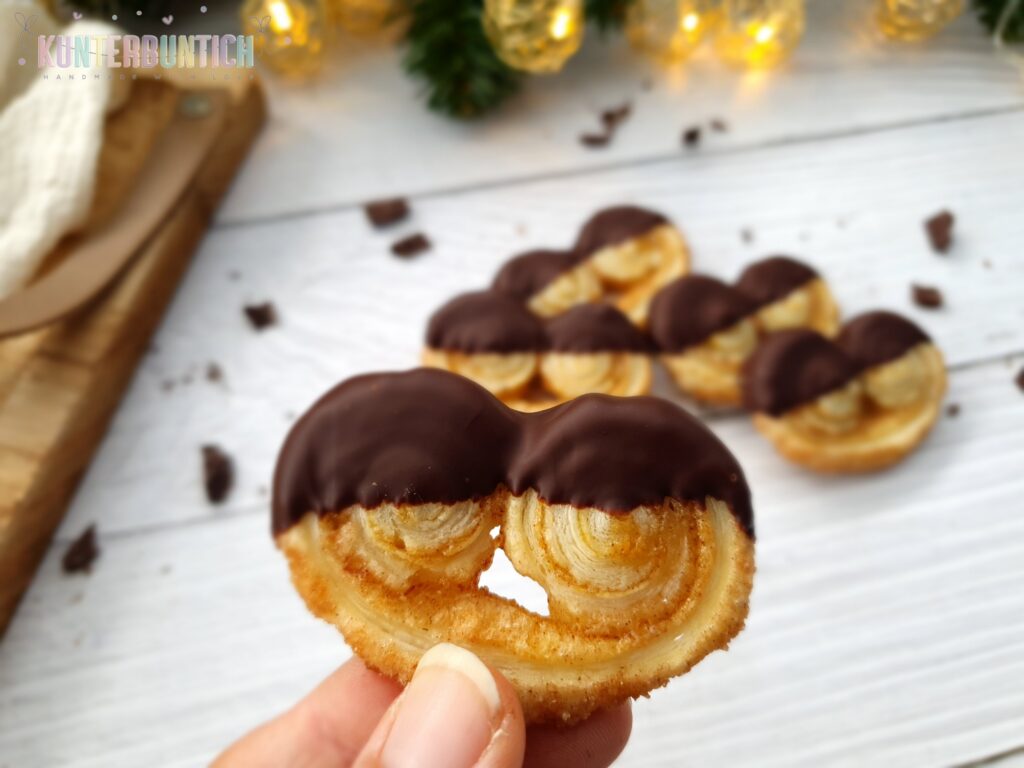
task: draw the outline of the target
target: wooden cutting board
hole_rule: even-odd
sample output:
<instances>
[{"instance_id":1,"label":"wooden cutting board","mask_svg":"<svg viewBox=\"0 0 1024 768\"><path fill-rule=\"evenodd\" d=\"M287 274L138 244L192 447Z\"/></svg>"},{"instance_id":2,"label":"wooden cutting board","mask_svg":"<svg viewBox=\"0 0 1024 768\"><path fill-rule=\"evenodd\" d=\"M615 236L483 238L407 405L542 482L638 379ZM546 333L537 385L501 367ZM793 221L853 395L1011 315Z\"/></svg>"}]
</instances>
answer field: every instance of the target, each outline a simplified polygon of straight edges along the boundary
<instances>
[{"instance_id":1,"label":"wooden cutting board","mask_svg":"<svg viewBox=\"0 0 1024 768\"><path fill-rule=\"evenodd\" d=\"M264 102L257 80L233 81L228 88L232 103L219 138L183 199L169 211L159 230L114 285L86 309L58 324L27 335L0 342L0 634L1 638L51 539L139 361L219 203L266 118ZM107 120L99 166L97 194L84 230L60 243L43 268L58 262L76 241L117 209L173 113L179 99L175 88L165 82L141 82L133 87L127 103Z\"/></svg>"}]
</instances>

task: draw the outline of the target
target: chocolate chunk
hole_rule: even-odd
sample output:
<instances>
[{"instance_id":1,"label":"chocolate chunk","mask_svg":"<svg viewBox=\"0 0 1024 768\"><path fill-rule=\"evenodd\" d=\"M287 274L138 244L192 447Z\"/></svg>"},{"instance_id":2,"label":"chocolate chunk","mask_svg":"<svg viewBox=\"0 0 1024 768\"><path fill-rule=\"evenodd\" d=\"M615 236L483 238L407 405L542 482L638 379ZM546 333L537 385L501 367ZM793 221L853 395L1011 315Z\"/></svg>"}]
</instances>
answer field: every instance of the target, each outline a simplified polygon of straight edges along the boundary
<instances>
[{"instance_id":1,"label":"chocolate chunk","mask_svg":"<svg viewBox=\"0 0 1024 768\"><path fill-rule=\"evenodd\" d=\"M931 246L936 253L947 253L952 245L952 232L955 221L953 214L947 210L945 210L927 219L924 225Z\"/></svg>"},{"instance_id":2,"label":"chocolate chunk","mask_svg":"<svg viewBox=\"0 0 1024 768\"><path fill-rule=\"evenodd\" d=\"M274 306L271 302L265 302L261 304L249 305L244 306L244 312L253 328L258 331L264 330L277 324L278 318L276 310Z\"/></svg>"},{"instance_id":3,"label":"chocolate chunk","mask_svg":"<svg viewBox=\"0 0 1024 768\"><path fill-rule=\"evenodd\" d=\"M654 211L634 206L615 206L600 211L592 216L582 228L578 237L574 250L581 260L606 247L618 245L629 240L646 234L657 227L669 223L666 217Z\"/></svg>"},{"instance_id":4,"label":"chocolate chunk","mask_svg":"<svg viewBox=\"0 0 1024 768\"><path fill-rule=\"evenodd\" d=\"M391 198L372 202L365 204L364 211L371 224L376 228L382 228L404 220L408 217L410 210L406 200L402 198Z\"/></svg>"},{"instance_id":5,"label":"chocolate chunk","mask_svg":"<svg viewBox=\"0 0 1024 768\"><path fill-rule=\"evenodd\" d=\"M209 362L206 368L205 377L210 383L220 383L223 379L223 370L216 362Z\"/></svg>"},{"instance_id":6,"label":"chocolate chunk","mask_svg":"<svg viewBox=\"0 0 1024 768\"><path fill-rule=\"evenodd\" d=\"M601 120L606 130L609 134L617 129L619 125L630 117L632 108L631 102L626 102L620 106L604 110L601 114Z\"/></svg>"},{"instance_id":7,"label":"chocolate chunk","mask_svg":"<svg viewBox=\"0 0 1024 768\"><path fill-rule=\"evenodd\" d=\"M649 320L650 333L661 350L670 353L679 352L702 343L715 333L731 326L755 312L757 307L753 300L731 286L709 276L689 275L671 282L656 294L651 304Z\"/></svg>"},{"instance_id":8,"label":"chocolate chunk","mask_svg":"<svg viewBox=\"0 0 1024 768\"><path fill-rule=\"evenodd\" d=\"M525 302L542 290L559 277L577 266L581 260L577 252L537 249L520 254L507 261L494 278L493 289Z\"/></svg>"},{"instance_id":9,"label":"chocolate chunk","mask_svg":"<svg viewBox=\"0 0 1024 768\"><path fill-rule=\"evenodd\" d=\"M874 311L861 314L848 321L841 330L836 343L852 360L856 362L861 370L895 360L916 345L930 341L926 333L911 321L895 313L884 311Z\"/></svg>"},{"instance_id":10,"label":"chocolate chunk","mask_svg":"<svg viewBox=\"0 0 1024 768\"><path fill-rule=\"evenodd\" d=\"M212 503L218 504L224 501L231 491L234 480L234 466L231 457L216 445L204 445L202 449L204 484L208 500Z\"/></svg>"},{"instance_id":11,"label":"chocolate chunk","mask_svg":"<svg viewBox=\"0 0 1024 768\"><path fill-rule=\"evenodd\" d=\"M696 148L699 144L701 140L702 131L699 126L693 126L684 130L682 137L682 144L687 148Z\"/></svg>"},{"instance_id":12,"label":"chocolate chunk","mask_svg":"<svg viewBox=\"0 0 1024 768\"><path fill-rule=\"evenodd\" d=\"M70 543L62 558L62 570L68 574L91 571L91 566L98 557L100 553L95 537L95 525L89 525L75 540Z\"/></svg>"},{"instance_id":13,"label":"chocolate chunk","mask_svg":"<svg viewBox=\"0 0 1024 768\"><path fill-rule=\"evenodd\" d=\"M626 513L642 505L662 504L666 498L704 503L708 496L723 500L746 531L753 536L753 515L749 490L737 460L708 429L678 406L654 397L620 398L590 394L536 414L517 412L503 405L479 385L461 376L434 369L419 369L403 373L365 375L343 382L320 399L293 428L279 456L273 488L273 532L280 535L311 512L324 515L340 512L355 503L371 509L387 502L395 504L450 503L485 497L504 486L517 495L533 488L547 503L599 508L610 513Z\"/></svg>"},{"instance_id":14,"label":"chocolate chunk","mask_svg":"<svg viewBox=\"0 0 1024 768\"><path fill-rule=\"evenodd\" d=\"M1022 367L1017 376L1015 381L1019 389L1024 393L1024 367Z\"/></svg>"},{"instance_id":15,"label":"chocolate chunk","mask_svg":"<svg viewBox=\"0 0 1024 768\"><path fill-rule=\"evenodd\" d=\"M601 148L606 146L610 143L612 136L611 132L603 133L584 133L579 136L579 142L584 146L590 148Z\"/></svg>"},{"instance_id":16,"label":"chocolate chunk","mask_svg":"<svg viewBox=\"0 0 1024 768\"><path fill-rule=\"evenodd\" d=\"M857 364L837 346L821 335L808 329L793 329L773 333L762 341L744 365L742 373L742 395L744 407L751 411L780 416L788 411L842 387L858 375Z\"/></svg>"},{"instance_id":17,"label":"chocolate chunk","mask_svg":"<svg viewBox=\"0 0 1024 768\"><path fill-rule=\"evenodd\" d=\"M431 249L432 245L429 239L421 233L418 233L392 243L391 250L393 254L402 258L411 258L418 255L423 252Z\"/></svg>"},{"instance_id":18,"label":"chocolate chunk","mask_svg":"<svg viewBox=\"0 0 1024 768\"><path fill-rule=\"evenodd\" d=\"M961 407L958 403L952 403L947 406L946 411L947 416L951 418L955 418L960 414Z\"/></svg>"},{"instance_id":19,"label":"chocolate chunk","mask_svg":"<svg viewBox=\"0 0 1024 768\"><path fill-rule=\"evenodd\" d=\"M426 343L430 349L472 353L541 351L547 345L543 322L517 300L498 291L479 291L458 296L443 306L432 315L428 324Z\"/></svg>"},{"instance_id":20,"label":"chocolate chunk","mask_svg":"<svg viewBox=\"0 0 1024 768\"><path fill-rule=\"evenodd\" d=\"M943 306L943 296L940 290L934 287L913 284L911 287L913 302L923 308L927 308L931 309L938 308Z\"/></svg>"},{"instance_id":21,"label":"chocolate chunk","mask_svg":"<svg viewBox=\"0 0 1024 768\"><path fill-rule=\"evenodd\" d=\"M712 130L722 133L727 132L729 128L725 120L720 118L713 118L709 124Z\"/></svg>"},{"instance_id":22,"label":"chocolate chunk","mask_svg":"<svg viewBox=\"0 0 1024 768\"><path fill-rule=\"evenodd\" d=\"M779 255L766 258L750 264L741 274L736 283L736 288L754 301L759 308L782 299L818 277L816 271L802 262L786 256Z\"/></svg>"}]
</instances>

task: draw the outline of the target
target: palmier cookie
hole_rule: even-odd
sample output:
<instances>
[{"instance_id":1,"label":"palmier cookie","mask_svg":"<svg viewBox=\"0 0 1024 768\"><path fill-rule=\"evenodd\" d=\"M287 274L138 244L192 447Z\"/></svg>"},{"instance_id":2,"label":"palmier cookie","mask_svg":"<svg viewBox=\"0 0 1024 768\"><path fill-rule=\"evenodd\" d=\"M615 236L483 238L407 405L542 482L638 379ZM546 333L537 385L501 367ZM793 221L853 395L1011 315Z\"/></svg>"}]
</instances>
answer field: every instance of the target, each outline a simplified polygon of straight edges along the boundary
<instances>
[{"instance_id":1,"label":"palmier cookie","mask_svg":"<svg viewBox=\"0 0 1024 768\"><path fill-rule=\"evenodd\" d=\"M723 405L738 405L741 399L740 374L742 366L765 333L791 327L809 327L828 335L834 334L837 326L838 308L827 285L811 267L790 257L774 256L755 262L745 269L734 287L707 276L691 275L676 280L656 295L651 311L650 331L662 354L662 359L681 390L700 400Z\"/></svg>"},{"instance_id":2,"label":"palmier cookie","mask_svg":"<svg viewBox=\"0 0 1024 768\"><path fill-rule=\"evenodd\" d=\"M744 405L753 412L756 426L784 456L811 469L829 472L855 472L876 470L898 462L922 441L938 418L947 380L942 354L923 331L907 319L893 313L880 311L863 314L847 322L834 342L810 330L783 331L768 337L750 358L743 371Z\"/></svg>"},{"instance_id":3,"label":"palmier cookie","mask_svg":"<svg viewBox=\"0 0 1024 768\"><path fill-rule=\"evenodd\" d=\"M597 710L649 692L685 672L711 651L725 647L744 625L754 568L753 519L749 492L737 460L703 425L673 404L659 399L586 395L542 413L524 414L507 408L474 382L439 370L421 369L405 373L361 376L335 387L296 423L278 459L273 496L273 533L290 566L294 584L314 614L335 625L366 664L404 683L411 678L420 655L437 643L450 642L469 649L502 672L517 689L527 721L577 722ZM547 591L550 616L536 614L477 585L497 546L502 548L515 568Z\"/></svg>"},{"instance_id":4,"label":"palmier cookie","mask_svg":"<svg viewBox=\"0 0 1024 768\"><path fill-rule=\"evenodd\" d=\"M629 397L650 392L652 374L650 339L610 305L580 305L545 323L509 297L491 290L459 296L440 309L429 322L424 364L458 373L478 382L506 403L520 410L540 410L589 391Z\"/></svg>"},{"instance_id":5,"label":"palmier cookie","mask_svg":"<svg viewBox=\"0 0 1024 768\"><path fill-rule=\"evenodd\" d=\"M650 299L659 288L689 270L689 250L680 232L667 218L656 212L633 206L617 206L598 212L582 228L576 243L571 251L536 250L514 257L499 272L494 281L494 288L517 298L537 314L547 317L555 316L580 303L591 303L607 298L636 324L645 324Z\"/></svg>"}]
</instances>

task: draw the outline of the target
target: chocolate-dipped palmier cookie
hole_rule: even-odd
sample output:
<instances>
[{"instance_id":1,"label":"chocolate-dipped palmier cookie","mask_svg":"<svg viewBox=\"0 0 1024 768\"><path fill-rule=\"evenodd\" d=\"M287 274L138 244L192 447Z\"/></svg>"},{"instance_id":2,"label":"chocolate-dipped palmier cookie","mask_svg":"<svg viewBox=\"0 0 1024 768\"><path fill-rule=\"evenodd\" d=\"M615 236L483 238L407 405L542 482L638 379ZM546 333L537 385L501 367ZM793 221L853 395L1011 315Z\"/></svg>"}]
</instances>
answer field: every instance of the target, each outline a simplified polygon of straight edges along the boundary
<instances>
[{"instance_id":1,"label":"chocolate-dipped palmier cookie","mask_svg":"<svg viewBox=\"0 0 1024 768\"><path fill-rule=\"evenodd\" d=\"M681 390L700 400L723 405L738 405L740 401L740 369L765 333L786 328L809 327L831 336L836 330L838 309L826 284L812 268L790 257L776 256L758 261L747 267L733 286L707 276L691 275L675 280L656 295L651 308L650 331L662 354L662 360Z\"/></svg>"},{"instance_id":2,"label":"chocolate-dipped palmier cookie","mask_svg":"<svg viewBox=\"0 0 1024 768\"><path fill-rule=\"evenodd\" d=\"M820 471L855 472L879 469L899 461L922 441L937 420L946 386L945 365L940 351L923 331L907 319L893 313L880 311L862 314L845 324L834 342L810 330L783 331L768 337L749 359L743 370L743 398L745 407L754 412L755 424L783 455L800 464Z\"/></svg>"},{"instance_id":3,"label":"chocolate-dipped palmier cookie","mask_svg":"<svg viewBox=\"0 0 1024 768\"><path fill-rule=\"evenodd\" d=\"M610 305L579 305L548 321L535 316L511 297L496 291L483 291L458 297L437 311L428 325L427 346L423 355L423 364L463 375L479 383L513 408L530 411L541 410L588 392L625 396L645 394L650 390L652 376L651 343L646 334L632 325L626 317Z\"/></svg>"},{"instance_id":4,"label":"chocolate-dipped palmier cookie","mask_svg":"<svg viewBox=\"0 0 1024 768\"><path fill-rule=\"evenodd\" d=\"M743 626L755 566L750 494L737 461L705 427L676 406L658 399L587 395L542 413L524 414L508 409L472 381L441 371L422 369L405 373L361 376L343 383L323 397L294 427L279 457L274 486L273 534L289 561L294 584L313 613L338 627L352 647L370 666L407 683L422 653L439 642L452 642L473 651L504 674L517 689L527 721L575 722L599 709L651 691L725 645ZM548 593L550 616L542 616L478 587L478 580L499 545L519 572L538 582Z\"/></svg>"},{"instance_id":5,"label":"chocolate-dipped palmier cookie","mask_svg":"<svg viewBox=\"0 0 1024 768\"><path fill-rule=\"evenodd\" d=\"M680 232L665 216L649 210L632 206L618 206L602 210L590 218L582 229L572 251L534 250L513 258L500 270L494 281L494 288L516 298L537 314L546 317L558 315L575 305L607 299L614 304L636 324L645 325L649 301L659 288L689 270L689 251Z\"/></svg>"}]
</instances>

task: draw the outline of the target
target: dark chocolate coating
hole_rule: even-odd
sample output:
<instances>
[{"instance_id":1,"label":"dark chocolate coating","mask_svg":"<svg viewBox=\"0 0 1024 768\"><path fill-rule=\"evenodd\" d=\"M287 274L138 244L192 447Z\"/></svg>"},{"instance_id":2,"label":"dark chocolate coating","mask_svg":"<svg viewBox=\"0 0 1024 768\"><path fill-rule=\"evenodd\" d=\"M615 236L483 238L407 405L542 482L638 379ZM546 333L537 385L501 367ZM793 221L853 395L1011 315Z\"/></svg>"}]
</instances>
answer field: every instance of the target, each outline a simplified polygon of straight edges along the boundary
<instances>
[{"instance_id":1,"label":"dark chocolate coating","mask_svg":"<svg viewBox=\"0 0 1024 768\"><path fill-rule=\"evenodd\" d=\"M734 288L714 278L701 275L688 275L674 281L658 292L652 302L649 317L650 332L658 347L664 352L677 352L702 343L715 333L731 326L757 311L754 302Z\"/></svg>"},{"instance_id":2,"label":"dark chocolate coating","mask_svg":"<svg viewBox=\"0 0 1024 768\"><path fill-rule=\"evenodd\" d=\"M278 458L273 497L273 532L280 535L309 512L328 514L356 504L371 508L383 503L448 503L485 497L504 486L517 495L534 488L547 502L595 507L611 513L625 513L641 505L660 504L667 498L704 503L708 495L726 502L745 531L753 536L753 517L749 490L738 462L721 442L696 419L672 403L651 397L620 398L590 394L535 415L511 410L474 382L441 370L419 369L410 372L361 376L342 383L318 401L293 428Z\"/></svg>"},{"instance_id":3,"label":"dark chocolate coating","mask_svg":"<svg viewBox=\"0 0 1024 768\"><path fill-rule=\"evenodd\" d=\"M742 377L743 406L749 410L779 416L796 407L843 386L858 375L857 365L841 349L826 338L809 329L793 329L773 333L763 340L744 365Z\"/></svg>"},{"instance_id":4,"label":"dark chocolate coating","mask_svg":"<svg viewBox=\"0 0 1024 768\"><path fill-rule=\"evenodd\" d=\"M806 264L786 256L777 255L754 262L743 271L736 283L736 288L754 301L758 308L765 306L784 298L797 289L805 285L818 277L818 273Z\"/></svg>"},{"instance_id":5,"label":"dark chocolate coating","mask_svg":"<svg viewBox=\"0 0 1024 768\"><path fill-rule=\"evenodd\" d=\"M480 291L460 295L437 310L429 321L427 332L427 344L431 349L472 353L537 351L546 348L546 337L543 322L514 298L496 291Z\"/></svg>"},{"instance_id":6,"label":"dark chocolate coating","mask_svg":"<svg viewBox=\"0 0 1024 768\"><path fill-rule=\"evenodd\" d=\"M573 251L562 251L539 249L520 254L507 262L496 275L493 284L494 289L524 302L538 293L563 274L569 271L579 264L582 259Z\"/></svg>"},{"instance_id":7,"label":"dark chocolate coating","mask_svg":"<svg viewBox=\"0 0 1024 768\"><path fill-rule=\"evenodd\" d=\"M550 350L561 352L588 352L621 351L649 353L653 351L653 343L647 335L631 323L625 315L610 304L582 304L545 323Z\"/></svg>"},{"instance_id":8,"label":"dark chocolate coating","mask_svg":"<svg viewBox=\"0 0 1024 768\"><path fill-rule=\"evenodd\" d=\"M861 314L848 321L841 330L836 343L862 370L894 360L902 355L918 344L930 341L930 337L920 328L909 320L895 313L884 311L874 311Z\"/></svg>"},{"instance_id":9,"label":"dark chocolate coating","mask_svg":"<svg viewBox=\"0 0 1024 768\"><path fill-rule=\"evenodd\" d=\"M580 258L585 258L606 247L620 244L645 234L657 227L670 222L661 214L653 211L633 206L617 206L602 210L592 216L580 231L574 250Z\"/></svg>"}]
</instances>

